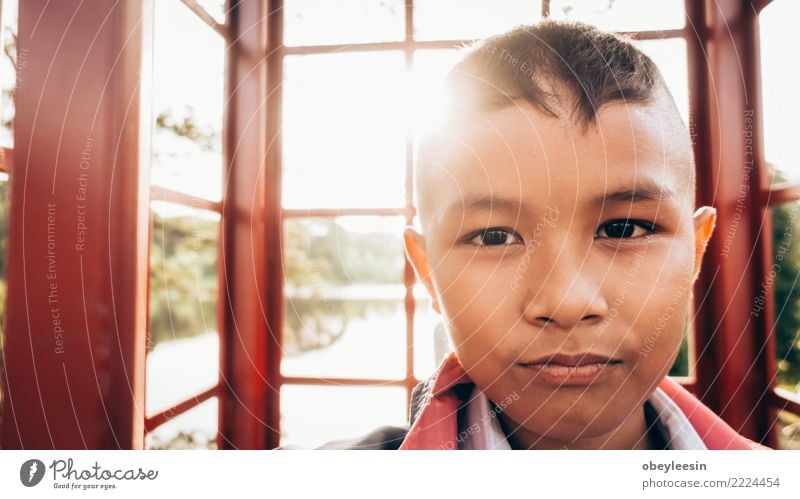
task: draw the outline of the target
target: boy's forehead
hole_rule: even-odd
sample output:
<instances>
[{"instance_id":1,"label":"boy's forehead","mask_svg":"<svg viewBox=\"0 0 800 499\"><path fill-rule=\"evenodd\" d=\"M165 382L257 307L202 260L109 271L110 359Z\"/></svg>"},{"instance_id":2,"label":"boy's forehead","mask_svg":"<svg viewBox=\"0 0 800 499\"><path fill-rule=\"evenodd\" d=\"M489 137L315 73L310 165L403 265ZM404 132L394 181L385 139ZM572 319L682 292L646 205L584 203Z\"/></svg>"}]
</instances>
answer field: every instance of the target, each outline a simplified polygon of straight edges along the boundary
<instances>
[{"instance_id":1,"label":"boy's forehead","mask_svg":"<svg viewBox=\"0 0 800 499\"><path fill-rule=\"evenodd\" d=\"M420 161L448 167L473 166L474 160L487 160L487 153L497 161L503 156L522 156L529 154L553 156L566 145L578 149L588 147L610 159L614 156L632 157L638 151L654 153L662 152L663 160L685 165L691 162L692 154L687 131L674 107L669 105L669 97L661 96L648 104L616 102L603 106L597 113L593 122L585 129L567 116L551 117L524 103L490 112L476 112L465 109L449 113L437 128L423 138L418 156Z\"/></svg>"},{"instance_id":2,"label":"boy's forehead","mask_svg":"<svg viewBox=\"0 0 800 499\"><path fill-rule=\"evenodd\" d=\"M688 136L679 117L671 116L657 103L648 105L616 103L603 107L598 113L595 122L585 130L564 120L547 116L526 104L489 113L460 113L452 116L436 131L428 135L421 145L418 157L417 179L418 205L421 218L430 216L439 221L454 214L450 207L461 202L465 209L470 205L465 199L473 199L480 193L499 198L516 198L521 204L534 205L568 199L575 204L592 202L600 196L633 190L662 193L663 202L683 203L692 197L692 154Z\"/></svg>"}]
</instances>

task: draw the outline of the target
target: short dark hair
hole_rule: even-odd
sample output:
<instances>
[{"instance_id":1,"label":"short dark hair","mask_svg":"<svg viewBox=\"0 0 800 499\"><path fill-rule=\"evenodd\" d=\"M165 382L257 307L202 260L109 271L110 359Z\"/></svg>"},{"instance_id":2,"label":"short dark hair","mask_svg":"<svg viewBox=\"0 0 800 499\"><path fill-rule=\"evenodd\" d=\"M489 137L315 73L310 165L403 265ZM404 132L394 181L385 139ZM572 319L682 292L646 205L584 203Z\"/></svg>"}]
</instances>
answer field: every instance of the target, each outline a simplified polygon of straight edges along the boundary
<instances>
[{"instance_id":1,"label":"short dark hair","mask_svg":"<svg viewBox=\"0 0 800 499\"><path fill-rule=\"evenodd\" d=\"M463 106L476 111L489 111L501 109L525 100L545 114L555 117L567 117L585 126L593 122L600 107L613 101L642 102L649 101L658 87L666 88L663 78L653 61L636 47L628 37L606 32L584 23L547 20L535 24L519 26L509 31L477 42L469 48L462 60L453 67L448 75L448 84L456 106ZM560 96L570 103L570 109L562 109Z\"/></svg>"}]
</instances>

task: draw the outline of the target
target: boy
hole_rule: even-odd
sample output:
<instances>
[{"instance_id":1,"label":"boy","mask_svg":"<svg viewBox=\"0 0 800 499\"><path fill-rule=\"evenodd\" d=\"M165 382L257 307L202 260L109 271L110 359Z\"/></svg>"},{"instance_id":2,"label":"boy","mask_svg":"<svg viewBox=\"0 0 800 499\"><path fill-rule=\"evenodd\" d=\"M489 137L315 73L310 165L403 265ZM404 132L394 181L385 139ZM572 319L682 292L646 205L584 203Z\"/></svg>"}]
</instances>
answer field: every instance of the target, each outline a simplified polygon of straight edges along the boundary
<instances>
[{"instance_id":1,"label":"boy","mask_svg":"<svg viewBox=\"0 0 800 499\"><path fill-rule=\"evenodd\" d=\"M582 24L549 21L513 30L478 43L449 73L453 100L440 127L421 142L415 184L421 233L407 226L404 236L407 256L431 296L433 307L442 317L454 348L434 376L414 389L410 428L383 427L360 439L332 443L322 448L476 449L744 449L761 447L741 436L666 375L677 356L688 315L692 286L714 226L715 209L707 206L694 211L694 166L689 135L662 77L652 61L625 39Z\"/></svg>"}]
</instances>

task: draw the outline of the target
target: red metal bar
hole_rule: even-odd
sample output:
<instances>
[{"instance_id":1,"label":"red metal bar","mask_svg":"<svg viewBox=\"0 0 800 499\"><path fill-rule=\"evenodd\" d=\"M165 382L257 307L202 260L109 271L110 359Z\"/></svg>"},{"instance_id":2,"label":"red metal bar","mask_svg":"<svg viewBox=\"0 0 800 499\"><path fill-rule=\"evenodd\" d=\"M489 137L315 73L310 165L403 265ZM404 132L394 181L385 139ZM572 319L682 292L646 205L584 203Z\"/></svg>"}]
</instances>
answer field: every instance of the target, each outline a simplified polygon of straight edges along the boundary
<instances>
[{"instance_id":1,"label":"red metal bar","mask_svg":"<svg viewBox=\"0 0 800 499\"><path fill-rule=\"evenodd\" d=\"M404 40L407 45L413 41L414 37L414 0L407 0L405 4L405 12L404 10L405 17L404 22L405 36Z\"/></svg>"},{"instance_id":2,"label":"red metal bar","mask_svg":"<svg viewBox=\"0 0 800 499\"><path fill-rule=\"evenodd\" d=\"M205 9L194 0L179 0L185 5L206 24L217 33L224 38L227 38L228 34L227 28L222 24L218 23Z\"/></svg>"},{"instance_id":3,"label":"red metal bar","mask_svg":"<svg viewBox=\"0 0 800 499\"><path fill-rule=\"evenodd\" d=\"M221 213L222 208L220 202L210 200L194 196L167 188L154 185L150 189L150 196L152 201L160 201L183 205L193 208L206 210Z\"/></svg>"},{"instance_id":4,"label":"red metal bar","mask_svg":"<svg viewBox=\"0 0 800 499\"><path fill-rule=\"evenodd\" d=\"M792 392L778 388L777 388L770 393L770 405L777 410L784 410L792 413L800 417L800 396Z\"/></svg>"},{"instance_id":5,"label":"red metal bar","mask_svg":"<svg viewBox=\"0 0 800 499\"><path fill-rule=\"evenodd\" d=\"M366 208L362 209L358 208L326 209L282 209L282 218L303 218L326 217L359 216L409 216L413 217L416 212L414 207L394 208Z\"/></svg>"},{"instance_id":6,"label":"red metal bar","mask_svg":"<svg viewBox=\"0 0 800 499\"><path fill-rule=\"evenodd\" d=\"M289 46L283 49L284 55L300 55L351 52L368 52L398 50L408 50L445 49L456 48L473 43L475 39L452 39L448 40L423 40L343 44L325 45ZM684 30L680 29L660 30L632 32L621 32L640 40L678 38L686 36Z\"/></svg>"},{"instance_id":7,"label":"red metal bar","mask_svg":"<svg viewBox=\"0 0 800 499\"><path fill-rule=\"evenodd\" d=\"M228 5L228 24L232 35L228 41L226 65L226 95L223 134L224 184L219 260L221 265L219 314L221 382L220 387L220 431L217 441L219 449L241 448L258 449L267 448L272 441L268 435L271 431L267 405L268 393L276 390L269 377L267 346L268 329L265 312L270 291L267 267L267 243L274 231L264 223L267 208L266 181L263 170L264 159L267 147L267 109L264 100L266 94L267 16L266 3L260 0L231 0Z\"/></svg>"},{"instance_id":8,"label":"red metal bar","mask_svg":"<svg viewBox=\"0 0 800 499\"><path fill-rule=\"evenodd\" d=\"M771 0L754 0L750 3L752 3L752 8L758 13L759 13L768 5L773 1Z\"/></svg>"},{"instance_id":9,"label":"red metal bar","mask_svg":"<svg viewBox=\"0 0 800 499\"><path fill-rule=\"evenodd\" d=\"M27 0L19 4L18 52L26 52L26 66L19 71L24 83L16 89L15 158L9 222L8 291L5 351L6 375L2 447L6 449L142 449L144 444L144 376L147 316L149 168L139 166L149 160L149 120L145 81L149 81L152 3L97 0Z\"/></svg>"},{"instance_id":10,"label":"red metal bar","mask_svg":"<svg viewBox=\"0 0 800 499\"><path fill-rule=\"evenodd\" d=\"M698 130L708 131L711 127L707 107L709 96L709 76L705 64L706 58L704 41L707 36L704 20L705 8L703 1L694 2L686 1L686 31L694 36L687 36L687 67L690 104L689 126L691 135L696 138ZM707 386L698 383L697 371L703 366L714 368L708 360L699 361L706 349L711 334L706 331L706 324L710 318L704 306L710 295L713 282L709 268L712 250L710 248L703 261L703 270L694 290L692 308L694 312L694 321L690 328L692 333L690 339L690 372L694 379L694 394L708 399L706 392ZM696 204L700 206L706 202L701 191L709 189L708 176L703 168L709 161L707 154L707 141L692 140L693 151L696 162Z\"/></svg>"},{"instance_id":11,"label":"red metal bar","mask_svg":"<svg viewBox=\"0 0 800 499\"><path fill-rule=\"evenodd\" d=\"M279 446L281 433L280 428L280 391L283 319L284 311L283 288L284 282L282 253L282 236L283 232L281 212L282 202L282 104L284 45L283 46L284 4L283 0L268 0L269 13L267 31L268 37L266 94L267 120L267 145L264 170L266 187L266 209L264 222L265 230L269 236L264 238L266 249L267 285L264 289L267 295L266 317L267 321L267 379L276 382L266 394L266 420L267 424L266 447L272 449Z\"/></svg>"},{"instance_id":12,"label":"red metal bar","mask_svg":"<svg viewBox=\"0 0 800 499\"><path fill-rule=\"evenodd\" d=\"M146 418L145 423L145 432L149 432L166 422L181 414L186 412L218 394L219 390L219 386L215 386L207 390L176 405L170 408L152 416Z\"/></svg>"},{"instance_id":13,"label":"red metal bar","mask_svg":"<svg viewBox=\"0 0 800 499\"><path fill-rule=\"evenodd\" d=\"M376 42L345 44L321 45L292 46L284 47L283 51L285 55L296 55L319 54L337 53L346 52L369 52L395 50L404 50L409 49L413 50L426 49L444 49L457 47L462 45L470 43L475 40L432 40L430 41L407 41L385 42Z\"/></svg>"},{"instance_id":14,"label":"red metal bar","mask_svg":"<svg viewBox=\"0 0 800 499\"><path fill-rule=\"evenodd\" d=\"M718 215L716 231L710 242L695 293L697 311L696 337L698 350L697 387L699 396L735 429L751 439L775 445L768 401L774 370L774 342L769 329L774 320L771 306L752 314L771 262L770 221L761 193L767 181L762 154L758 20L754 11L740 0L686 1L688 37L690 69L692 127L696 130L695 153L698 173L697 203L716 206ZM752 132L752 148L746 148L745 132Z\"/></svg>"},{"instance_id":15,"label":"red metal bar","mask_svg":"<svg viewBox=\"0 0 800 499\"><path fill-rule=\"evenodd\" d=\"M12 170L13 166L13 149L9 148L0 148L0 172L10 174Z\"/></svg>"},{"instance_id":16,"label":"red metal bar","mask_svg":"<svg viewBox=\"0 0 800 499\"><path fill-rule=\"evenodd\" d=\"M768 188L763 191L761 197L766 200L767 206L771 207L790 202L797 201L800 197L800 184L787 183L785 184L779 184Z\"/></svg>"},{"instance_id":17,"label":"red metal bar","mask_svg":"<svg viewBox=\"0 0 800 499\"><path fill-rule=\"evenodd\" d=\"M340 378L318 377L281 377L281 384L318 385L351 386L404 386L413 388L420 381L415 378L411 377L404 379L380 379L358 378Z\"/></svg>"},{"instance_id":18,"label":"red metal bar","mask_svg":"<svg viewBox=\"0 0 800 499\"><path fill-rule=\"evenodd\" d=\"M636 40L656 40L665 39L684 38L686 35L686 29L680 29L656 30L634 31L625 31L619 32L620 34L632 37Z\"/></svg>"}]
</instances>

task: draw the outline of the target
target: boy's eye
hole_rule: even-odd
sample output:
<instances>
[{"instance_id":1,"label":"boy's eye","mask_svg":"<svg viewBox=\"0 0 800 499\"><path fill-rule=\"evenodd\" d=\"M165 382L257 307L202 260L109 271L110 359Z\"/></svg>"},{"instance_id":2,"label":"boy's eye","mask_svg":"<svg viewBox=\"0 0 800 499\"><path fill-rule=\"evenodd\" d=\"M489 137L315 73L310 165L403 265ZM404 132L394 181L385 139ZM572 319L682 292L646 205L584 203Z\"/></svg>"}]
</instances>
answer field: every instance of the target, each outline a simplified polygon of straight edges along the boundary
<instances>
[{"instance_id":1,"label":"boy's eye","mask_svg":"<svg viewBox=\"0 0 800 499\"><path fill-rule=\"evenodd\" d=\"M598 230L595 237L615 239L624 239L640 237L654 232L656 228L654 224L647 222L636 220L615 220L602 225Z\"/></svg>"},{"instance_id":2,"label":"boy's eye","mask_svg":"<svg viewBox=\"0 0 800 499\"><path fill-rule=\"evenodd\" d=\"M469 241L470 242L479 246L497 246L509 244L513 244L516 242L521 242L521 239L510 231L498 228L488 228L471 237Z\"/></svg>"}]
</instances>

